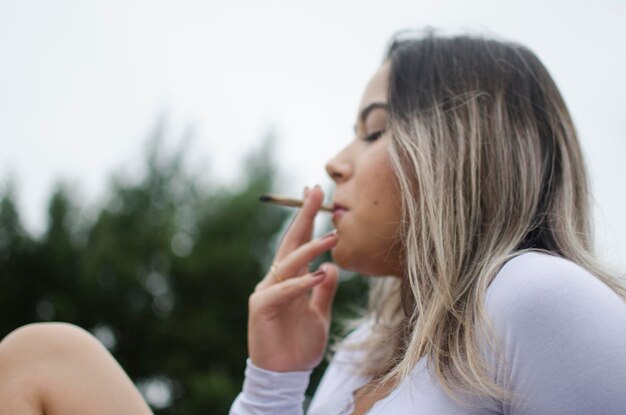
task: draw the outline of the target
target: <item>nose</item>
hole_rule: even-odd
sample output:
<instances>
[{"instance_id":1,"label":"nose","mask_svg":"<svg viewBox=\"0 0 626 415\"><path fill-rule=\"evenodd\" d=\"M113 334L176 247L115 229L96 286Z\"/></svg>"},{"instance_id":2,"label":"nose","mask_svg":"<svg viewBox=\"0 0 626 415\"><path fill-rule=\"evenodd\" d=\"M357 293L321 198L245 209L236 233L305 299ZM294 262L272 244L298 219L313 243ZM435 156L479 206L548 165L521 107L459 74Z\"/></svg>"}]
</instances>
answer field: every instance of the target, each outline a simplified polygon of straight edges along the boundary
<instances>
[{"instance_id":1,"label":"nose","mask_svg":"<svg viewBox=\"0 0 626 415\"><path fill-rule=\"evenodd\" d=\"M326 167L326 172L335 183L339 183L348 179L352 173L352 164L346 159L345 149L327 162Z\"/></svg>"}]
</instances>

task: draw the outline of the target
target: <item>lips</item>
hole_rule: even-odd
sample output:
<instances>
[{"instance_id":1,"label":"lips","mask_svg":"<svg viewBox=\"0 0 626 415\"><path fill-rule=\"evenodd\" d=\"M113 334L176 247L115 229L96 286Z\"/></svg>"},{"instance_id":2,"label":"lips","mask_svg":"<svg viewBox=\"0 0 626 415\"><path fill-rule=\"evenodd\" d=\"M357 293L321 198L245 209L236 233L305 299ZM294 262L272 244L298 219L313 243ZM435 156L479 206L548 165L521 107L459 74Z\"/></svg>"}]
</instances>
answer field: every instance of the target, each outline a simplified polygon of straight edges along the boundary
<instances>
[{"instance_id":1,"label":"lips","mask_svg":"<svg viewBox=\"0 0 626 415\"><path fill-rule=\"evenodd\" d=\"M348 211L348 209L342 205L338 203L334 202L333 205L334 210L333 211L333 221L337 226L337 222L340 217L343 216L344 213Z\"/></svg>"},{"instance_id":2,"label":"lips","mask_svg":"<svg viewBox=\"0 0 626 415\"><path fill-rule=\"evenodd\" d=\"M340 210L348 210L347 208L342 205L338 203L334 202L333 205L334 211Z\"/></svg>"}]
</instances>

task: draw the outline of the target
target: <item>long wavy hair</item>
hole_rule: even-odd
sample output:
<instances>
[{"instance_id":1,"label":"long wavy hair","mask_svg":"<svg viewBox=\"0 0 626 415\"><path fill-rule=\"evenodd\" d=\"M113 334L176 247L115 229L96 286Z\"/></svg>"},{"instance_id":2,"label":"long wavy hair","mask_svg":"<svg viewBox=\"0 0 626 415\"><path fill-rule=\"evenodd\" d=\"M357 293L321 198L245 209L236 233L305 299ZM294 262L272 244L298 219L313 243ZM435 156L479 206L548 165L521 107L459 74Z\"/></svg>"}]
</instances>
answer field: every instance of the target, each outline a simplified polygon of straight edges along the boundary
<instances>
[{"instance_id":1,"label":"long wavy hair","mask_svg":"<svg viewBox=\"0 0 626 415\"><path fill-rule=\"evenodd\" d=\"M429 31L422 35L399 33L392 39L385 58L391 62L388 97L391 140L389 151L402 197L402 219L399 239L406 264L403 278L372 278L368 311L356 325L366 320L372 324L371 334L359 344L338 344L337 348L348 347L363 350L368 357L360 368L361 373L374 376L379 385L404 380L424 356L429 368L449 395L463 404L455 392L463 392L505 400L515 398L491 380L489 368L481 356L478 340L490 347L497 357L503 358L484 308L484 295L488 286L506 261L524 252L538 251L568 259L583 267L626 300L626 291L621 281L604 270L594 256L590 217L590 196L583 158L573 122L555 83L539 59L528 49L518 44L471 36L442 37Z\"/></svg>"}]
</instances>

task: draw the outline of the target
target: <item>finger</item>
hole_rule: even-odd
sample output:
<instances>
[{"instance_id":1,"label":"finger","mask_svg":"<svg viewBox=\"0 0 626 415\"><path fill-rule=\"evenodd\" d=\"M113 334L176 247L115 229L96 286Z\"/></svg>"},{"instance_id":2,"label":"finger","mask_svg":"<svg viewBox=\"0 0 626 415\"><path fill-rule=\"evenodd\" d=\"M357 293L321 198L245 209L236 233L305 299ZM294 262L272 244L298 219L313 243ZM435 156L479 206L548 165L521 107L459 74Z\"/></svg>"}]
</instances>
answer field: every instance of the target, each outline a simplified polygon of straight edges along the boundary
<instances>
[{"instance_id":1,"label":"finger","mask_svg":"<svg viewBox=\"0 0 626 415\"><path fill-rule=\"evenodd\" d=\"M316 186L310 190L308 195L305 199L304 204L300 209L294 220L286 232L277 251L276 257L279 261L301 245L307 242L311 239L315 217L317 214L322 203L324 195L320 186Z\"/></svg>"},{"instance_id":2,"label":"finger","mask_svg":"<svg viewBox=\"0 0 626 415\"><path fill-rule=\"evenodd\" d=\"M339 281L339 270L334 264L326 263L320 266L320 268L326 270L326 276L323 282L315 287L311 299L311 303L312 307L329 320L331 315L333 301L336 293Z\"/></svg>"},{"instance_id":3,"label":"finger","mask_svg":"<svg viewBox=\"0 0 626 415\"><path fill-rule=\"evenodd\" d=\"M317 257L330 249L337 243L338 239L337 233L333 231L327 234L322 237L309 242L302 245L292 252L280 262L275 262L275 268L269 272L263 280L257 285L257 289L263 289L270 285L278 283L284 280L289 279L295 276L303 274L302 269L307 270L308 264Z\"/></svg>"},{"instance_id":4,"label":"finger","mask_svg":"<svg viewBox=\"0 0 626 415\"><path fill-rule=\"evenodd\" d=\"M267 313L273 314L282 307L301 296L306 296L310 289L322 283L326 276L326 272L318 272L314 273L308 273L302 276L292 278L279 284L274 285L265 290L253 293L250 298L250 311L251 315L257 315Z\"/></svg>"},{"instance_id":5,"label":"finger","mask_svg":"<svg viewBox=\"0 0 626 415\"><path fill-rule=\"evenodd\" d=\"M277 267L283 277L289 278L289 276L301 275L308 270L309 263L311 262L320 255L334 247L338 240L338 236L336 232L332 231L321 237L300 246L290 253L280 262L279 262Z\"/></svg>"}]
</instances>

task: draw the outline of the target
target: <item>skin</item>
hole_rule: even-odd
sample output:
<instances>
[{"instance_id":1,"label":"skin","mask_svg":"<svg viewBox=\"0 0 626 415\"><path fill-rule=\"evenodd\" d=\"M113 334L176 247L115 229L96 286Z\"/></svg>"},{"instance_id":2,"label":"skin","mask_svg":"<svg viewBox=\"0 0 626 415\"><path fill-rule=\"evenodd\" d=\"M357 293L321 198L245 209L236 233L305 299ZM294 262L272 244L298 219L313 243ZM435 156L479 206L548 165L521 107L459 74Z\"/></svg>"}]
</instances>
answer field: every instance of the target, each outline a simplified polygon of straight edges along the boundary
<instances>
[{"instance_id":1,"label":"skin","mask_svg":"<svg viewBox=\"0 0 626 415\"><path fill-rule=\"evenodd\" d=\"M13 332L0 342L0 415L18 414L23 415L44 414L48 415L67 414L99 415L128 414L140 415L152 413L138 391L123 370L103 346L87 332L75 326L61 323L39 323L25 326Z\"/></svg>"},{"instance_id":2,"label":"skin","mask_svg":"<svg viewBox=\"0 0 626 415\"><path fill-rule=\"evenodd\" d=\"M373 109L364 120L359 118L355 127L356 137L327 164L326 170L336 184L333 200L350 209L342 217L334 221L340 237L337 245L332 251L333 260L342 268L355 271L365 275L391 275L398 276L402 274L402 266L399 252L396 246L392 249L400 219L400 192L395 179L387 151L390 139L390 133L387 129L387 111L383 109ZM372 104L387 103L388 83L390 64L386 61L374 75L365 89L358 113ZM379 137L372 141L366 139L381 131L386 131Z\"/></svg>"},{"instance_id":3,"label":"skin","mask_svg":"<svg viewBox=\"0 0 626 415\"><path fill-rule=\"evenodd\" d=\"M374 141L363 141L364 138L382 130L386 130L387 114L383 108L371 111L366 119L356 124L356 138L328 163L326 168L328 173L336 182L334 198L346 207L355 206L349 212L334 222L340 235L339 243L332 251L333 260L342 267L356 271L364 275L381 275L398 276L402 275L402 259L398 248L393 245L394 239L400 219L400 195L386 148L389 144L390 134L388 130ZM385 62L374 75L364 91L359 112L376 102L387 103L390 62ZM355 406L353 415L365 414L376 402L385 397L391 392L393 385L385 385L376 389L376 384L373 380L357 390L353 394Z\"/></svg>"},{"instance_id":4,"label":"skin","mask_svg":"<svg viewBox=\"0 0 626 415\"><path fill-rule=\"evenodd\" d=\"M250 298L249 333L249 352L252 363L262 368L275 371L294 371L311 369L320 363L327 344L332 302L337 284L337 268L331 264L324 264L325 273L316 277L306 272L312 259L330 248L334 262L343 268L367 275L401 275L402 263L400 252L393 244L400 218L400 195L387 151L390 135L388 131L376 136L372 134L386 130L387 116L385 109L374 109L364 120L359 116L355 127L356 137L327 164L326 170L336 184L333 201L349 209L334 221L338 235L310 241L314 219L324 198L320 188L305 192L305 204L284 237L275 260L277 267L274 273L269 272ZM358 113L374 103L386 103L390 63L385 63L374 75L365 89ZM355 408L353 415L363 414L391 391L391 385L374 391L372 382L354 392ZM277 282L276 275L285 280Z\"/></svg>"},{"instance_id":5,"label":"skin","mask_svg":"<svg viewBox=\"0 0 626 415\"><path fill-rule=\"evenodd\" d=\"M326 170L336 184L334 201L349 209L334 220L337 232L312 240L313 224L324 197L321 187L306 188L304 194L305 203L283 237L274 259L276 267L265 276L249 299L248 348L251 362L260 368L280 372L312 369L321 362L328 340L332 305L338 282L338 266L332 263L325 263L315 272L309 271L309 262L330 249L334 261L341 267L367 275L401 275L402 261L393 243L400 217L400 199L387 151L390 137L388 132L372 135L386 129L386 110L378 108L371 111L364 120L359 115L355 130L355 138L326 165ZM121 367L95 338L80 328L66 324L46 323L26 326L15 331L0 342L0 414L55 415L151 414L150 409ZM358 114L373 103L387 103L389 64L384 63L365 88ZM378 400L387 395L388 390L371 391L368 384L355 393L355 414L363 414Z\"/></svg>"}]
</instances>

